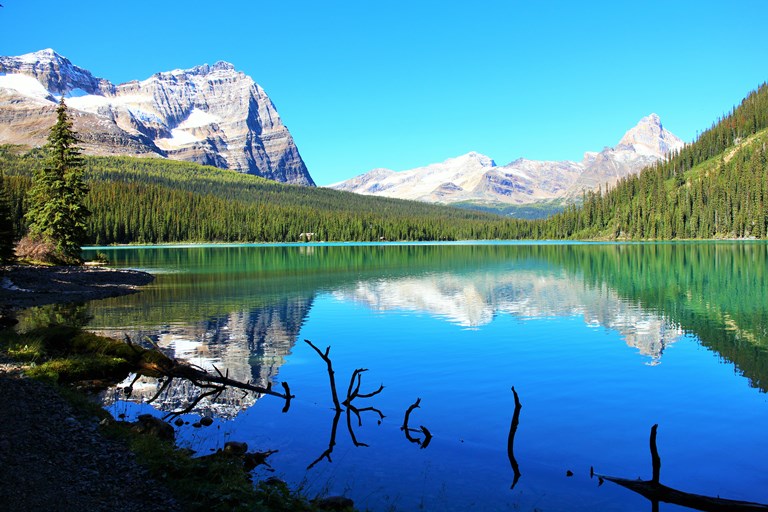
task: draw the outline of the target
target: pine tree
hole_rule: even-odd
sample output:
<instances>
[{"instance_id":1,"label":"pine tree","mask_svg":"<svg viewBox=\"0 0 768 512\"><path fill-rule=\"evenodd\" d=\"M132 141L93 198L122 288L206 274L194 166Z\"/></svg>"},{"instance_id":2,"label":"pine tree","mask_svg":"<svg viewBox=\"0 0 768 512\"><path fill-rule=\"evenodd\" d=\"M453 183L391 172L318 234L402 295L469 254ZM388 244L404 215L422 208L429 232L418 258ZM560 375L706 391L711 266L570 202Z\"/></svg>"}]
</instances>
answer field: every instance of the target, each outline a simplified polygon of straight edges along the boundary
<instances>
[{"instance_id":1,"label":"pine tree","mask_svg":"<svg viewBox=\"0 0 768 512\"><path fill-rule=\"evenodd\" d=\"M15 240L15 232L13 226L12 208L6 186L4 173L0 169L0 264L11 263L15 258L14 244Z\"/></svg>"},{"instance_id":2,"label":"pine tree","mask_svg":"<svg viewBox=\"0 0 768 512\"><path fill-rule=\"evenodd\" d=\"M78 141L67 112L63 97L56 110L57 120L51 130L45 148L47 155L42 165L35 170L32 187L29 192L29 200L30 206L26 216L29 223L29 236L32 240L52 246L54 250L53 259L65 263L81 263L81 245L86 241L86 223L90 213L84 203L88 188L84 181L84 164L77 145Z\"/></svg>"}]
</instances>

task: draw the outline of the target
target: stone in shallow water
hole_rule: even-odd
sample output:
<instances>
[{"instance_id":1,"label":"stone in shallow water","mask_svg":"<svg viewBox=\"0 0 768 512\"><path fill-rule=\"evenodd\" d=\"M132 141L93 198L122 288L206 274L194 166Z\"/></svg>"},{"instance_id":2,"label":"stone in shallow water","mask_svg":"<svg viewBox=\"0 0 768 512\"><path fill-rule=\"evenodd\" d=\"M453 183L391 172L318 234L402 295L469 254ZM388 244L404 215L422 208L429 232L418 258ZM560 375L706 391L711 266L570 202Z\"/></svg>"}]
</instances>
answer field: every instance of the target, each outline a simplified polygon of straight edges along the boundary
<instances>
[{"instance_id":1,"label":"stone in shallow water","mask_svg":"<svg viewBox=\"0 0 768 512\"><path fill-rule=\"evenodd\" d=\"M329 497L318 499L313 502L316 507L323 510L336 511L341 511L351 509L354 507L354 502L349 498L341 496L329 496Z\"/></svg>"},{"instance_id":2,"label":"stone in shallow water","mask_svg":"<svg viewBox=\"0 0 768 512\"><path fill-rule=\"evenodd\" d=\"M225 443L223 451L226 453L236 455L242 455L246 453L248 449L247 443L243 442L229 441Z\"/></svg>"},{"instance_id":3,"label":"stone in shallow water","mask_svg":"<svg viewBox=\"0 0 768 512\"><path fill-rule=\"evenodd\" d=\"M175 432L172 426L166 422L149 414L143 414L138 417L138 420L131 429L135 432L152 435L165 440L174 441L175 437Z\"/></svg>"}]
</instances>

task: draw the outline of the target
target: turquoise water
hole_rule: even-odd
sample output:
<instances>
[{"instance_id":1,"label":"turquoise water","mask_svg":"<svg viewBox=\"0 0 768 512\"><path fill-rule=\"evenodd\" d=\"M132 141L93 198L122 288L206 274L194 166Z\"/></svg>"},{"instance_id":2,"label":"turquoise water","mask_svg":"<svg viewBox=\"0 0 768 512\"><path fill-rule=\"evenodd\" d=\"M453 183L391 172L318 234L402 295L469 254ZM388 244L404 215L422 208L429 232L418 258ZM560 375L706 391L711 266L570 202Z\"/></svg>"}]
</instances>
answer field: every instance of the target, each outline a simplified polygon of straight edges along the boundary
<instances>
[{"instance_id":1,"label":"turquoise water","mask_svg":"<svg viewBox=\"0 0 768 512\"><path fill-rule=\"evenodd\" d=\"M620 511L651 510L647 500L608 482L601 486L589 476L591 466L600 473L629 478L652 476L648 440L651 425L657 423L662 483L688 492L768 503L768 399L768 245L761 243L601 244L463 244L335 244L167 247L103 249L115 266L151 270L158 278L140 294L88 303L78 313L91 329L117 336L148 337L170 352L202 366L226 368L232 377L262 384L288 382L296 398L285 415L281 399L228 394L200 412L216 416L214 426L200 429L187 425L179 429L180 442L204 454L231 439L245 441L255 450L280 450L269 458L274 471L258 468L257 474L278 476L310 493L345 494L369 510L485 510ZM339 418L332 454L306 469L328 449L334 416L325 364L303 339L329 349L342 396L354 369L363 367L362 392L385 386L381 394L353 402L381 410L384 420L373 411ZM418 397L422 400L411 416L410 427L425 426L433 437L426 449L408 441L401 428L406 410ZM516 485L507 447L514 406L513 385L522 403L513 452L521 475ZM122 401L117 389L105 398L112 412L133 415L152 406ZM167 411L194 397L194 389L178 388L154 405ZM152 395L158 384L146 379L133 396L139 401ZM684 510L664 503L660 510Z\"/></svg>"}]
</instances>

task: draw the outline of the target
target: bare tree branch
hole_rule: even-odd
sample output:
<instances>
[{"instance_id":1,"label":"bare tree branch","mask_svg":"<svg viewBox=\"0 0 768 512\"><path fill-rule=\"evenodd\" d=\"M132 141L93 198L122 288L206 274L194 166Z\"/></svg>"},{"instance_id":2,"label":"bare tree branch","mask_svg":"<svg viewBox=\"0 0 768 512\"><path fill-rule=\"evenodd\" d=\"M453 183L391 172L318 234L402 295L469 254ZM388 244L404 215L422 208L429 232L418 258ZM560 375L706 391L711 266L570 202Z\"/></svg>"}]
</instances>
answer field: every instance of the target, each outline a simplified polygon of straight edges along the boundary
<instances>
[{"instance_id":1,"label":"bare tree branch","mask_svg":"<svg viewBox=\"0 0 768 512\"><path fill-rule=\"evenodd\" d=\"M328 373L334 406L337 411L341 411L342 408L337 395L335 379L334 375L335 373L332 366L332 363L329 357L330 346L327 347L325 353L321 352L319 348L314 345L311 341L305 339L304 341L312 347L325 362L327 366L327 371Z\"/></svg>"},{"instance_id":2,"label":"bare tree branch","mask_svg":"<svg viewBox=\"0 0 768 512\"><path fill-rule=\"evenodd\" d=\"M510 426L510 429L508 437L508 445L507 449L510 462L514 475L513 482L511 486L513 490L521 476L520 470L514 454L514 441L519 422L520 411L522 407L518 395L513 385L512 390L515 406Z\"/></svg>"}]
</instances>

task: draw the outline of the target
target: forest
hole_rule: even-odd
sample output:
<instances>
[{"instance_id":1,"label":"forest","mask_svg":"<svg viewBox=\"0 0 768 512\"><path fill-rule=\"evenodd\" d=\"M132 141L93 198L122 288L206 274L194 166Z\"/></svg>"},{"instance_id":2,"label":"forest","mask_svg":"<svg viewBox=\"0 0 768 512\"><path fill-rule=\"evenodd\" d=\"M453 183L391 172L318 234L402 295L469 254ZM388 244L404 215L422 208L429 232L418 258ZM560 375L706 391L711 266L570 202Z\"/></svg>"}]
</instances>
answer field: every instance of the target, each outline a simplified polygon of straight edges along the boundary
<instances>
[{"instance_id":1,"label":"forest","mask_svg":"<svg viewBox=\"0 0 768 512\"><path fill-rule=\"evenodd\" d=\"M86 204L92 215L89 220L90 243L98 245L136 243L209 242L302 242L301 233L313 233L314 241L442 240L511 238L516 231L516 221L496 215L401 200L363 196L327 189L283 184L257 177L191 163L149 158L85 156L86 177L91 189ZM30 188L32 171L42 158L38 149L20 155L13 147L0 147L0 165L4 171L14 214L16 233L25 232L26 191Z\"/></svg>"},{"instance_id":2,"label":"forest","mask_svg":"<svg viewBox=\"0 0 768 512\"><path fill-rule=\"evenodd\" d=\"M649 240L732 238L765 238L768 231L768 153L766 147L768 140L768 84L763 84L749 95L727 115L717 121L694 142L638 174L625 178L613 189L585 194L581 205L571 207L547 220L539 233L551 238L589 238Z\"/></svg>"},{"instance_id":3,"label":"forest","mask_svg":"<svg viewBox=\"0 0 768 512\"><path fill-rule=\"evenodd\" d=\"M90 190L86 203L92 214L88 222L89 243L97 245L140 243L206 242L296 242L308 239L302 233L313 233L313 241L403 241L497 239L554 239L657 240L729 238L765 238L768 234L768 85L763 84L690 144L656 164L620 181L613 189L585 193L581 202L542 220L526 220L472 210L401 200L358 195L329 189L288 185L226 170L189 163L153 158L85 156L85 171ZM24 153L19 147L0 146L0 165L17 237L26 231L26 198L34 168L40 165L43 154L39 148Z\"/></svg>"}]
</instances>

